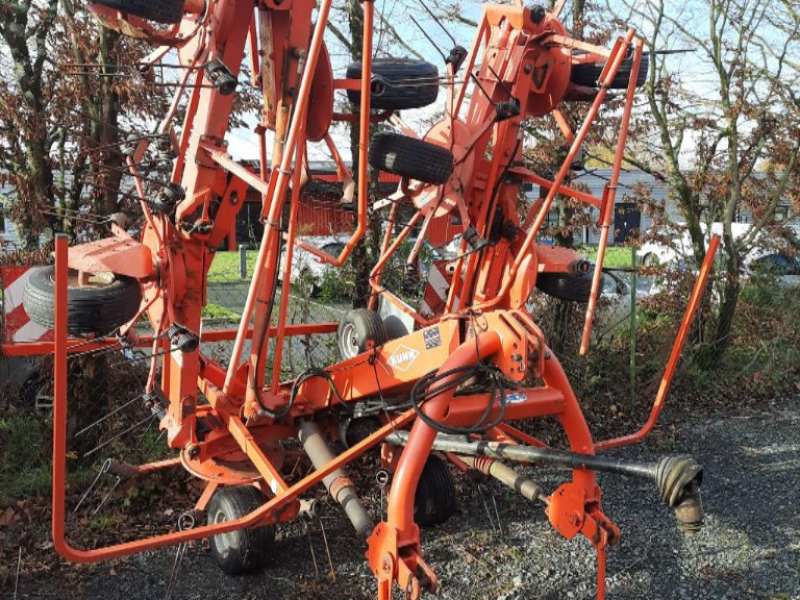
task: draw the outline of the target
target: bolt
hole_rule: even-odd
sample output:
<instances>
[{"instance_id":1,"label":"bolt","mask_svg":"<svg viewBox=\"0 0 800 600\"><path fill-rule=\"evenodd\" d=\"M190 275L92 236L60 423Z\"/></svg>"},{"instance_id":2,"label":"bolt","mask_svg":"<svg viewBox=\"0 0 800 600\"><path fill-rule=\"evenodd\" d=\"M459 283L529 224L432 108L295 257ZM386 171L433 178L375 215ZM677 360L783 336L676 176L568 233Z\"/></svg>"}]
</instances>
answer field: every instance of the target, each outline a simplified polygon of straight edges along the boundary
<instances>
[{"instance_id":1,"label":"bolt","mask_svg":"<svg viewBox=\"0 0 800 600\"><path fill-rule=\"evenodd\" d=\"M524 73L526 74L530 74L532 71L532 65L528 64L527 63L524 67Z\"/></svg>"},{"instance_id":2,"label":"bolt","mask_svg":"<svg viewBox=\"0 0 800 600\"><path fill-rule=\"evenodd\" d=\"M392 564L391 565L391 560L388 556L384 556L381 560L381 568L382 572L387 573L387 574L391 572Z\"/></svg>"},{"instance_id":3,"label":"bolt","mask_svg":"<svg viewBox=\"0 0 800 600\"><path fill-rule=\"evenodd\" d=\"M199 446L198 445L194 445L189 449L188 454L191 459L197 458L197 456L199 456L201 450Z\"/></svg>"}]
</instances>

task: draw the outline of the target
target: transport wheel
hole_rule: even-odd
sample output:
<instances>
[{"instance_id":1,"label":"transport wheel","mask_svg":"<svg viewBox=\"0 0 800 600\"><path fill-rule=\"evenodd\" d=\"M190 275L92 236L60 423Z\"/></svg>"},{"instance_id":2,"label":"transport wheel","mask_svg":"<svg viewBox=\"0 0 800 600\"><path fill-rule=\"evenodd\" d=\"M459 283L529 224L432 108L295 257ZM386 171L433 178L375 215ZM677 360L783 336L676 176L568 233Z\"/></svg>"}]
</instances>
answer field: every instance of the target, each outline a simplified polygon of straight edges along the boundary
<instances>
[{"instance_id":1,"label":"transport wheel","mask_svg":"<svg viewBox=\"0 0 800 600\"><path fill-rule=\"evenodd\" d=\"M590 297L592 284L593 272L579 275L567 273L541 273L537 276L536 283L536 287L541 291L546 294L559 299L572 302L584 303L588 302ZM601 280L601 290L602 288L602 278Z\"/></svg>"},{"instance_id":2,"label":"transport wheel","mask_svg":"<svg viewBox=\"0 0 800 600\"><path fill-rule=\"evenodd\" d=\"M348 312L340 322L338 329L338 344L340 355L343 359L349 359L366 351L368 347L367 343L371 341L375 347L385 344L387 340L386 330L380 317L376 312L365 309L356 309Z\"/></svg>"},{"instance_id":3,"label":"transport wheel","mask_svg":"<svg viewBox=\"0 0 800 600\"><path fill-rule=\"evenodd\" d=\"M415 496L414 513L414 521L421 526L425 526L443 523L455 512L455 484L449 468L446 462L437 456L431 454L428 458L421 474Z\"/></svg>"},{"instance_id":4,"label":"transport wheel","mask_svg":"<svg viewBox=\"0 0 800 600\"><path fill-rule=\"evenodd\" d=\"M219 568L228 575L238 575L265 567L269 557L269 551L274 541L275 533L273 525L236 530L213 536L209 540L212 557ZM265 499L261 491L252 486L244 485L220 489L212 496L207 509L207 521L209 525L234 520L242 517L263 505Z\"/></svg>"},{"instance_id":5,"label":"transport wheel","mask_svg":"<svg viewBox=\"0 0 800 600\"><path fill-rule=\"evenodd\" d=\"M580 86L589 87L597 87L598 80L605 66L605 62L591 63L577 65L573 65L570 78L572 83ZM633 65L633 59L632 52L630 56L624 59L615 77L611 83L610 88L615 89L627 89L628 83ZM636 83L636 87L641 87L646 82L648 73L649 63L649 53L643 53L639 71Z\"/></svg>"},{"instance_id":6,"label":"transport wheel","mask_svg":"<svg viewBox=\"0 0 800 600\"><path fill-rule=\"evenodd\" d=\"M649 253L644 257L642 262L643 266L650 268L657 268L661 266L661 264L657 255L653 253Z\"/></svg>"},{"instance_id":7,"label":"transport wheel","mask_svg":"<svg viewBox=\"0 0 800 600\"><path fill-rule=\"evenodd\" d=\"M439 75L437 66L422 60L403 58L375 58L372 63L372 72L373 76L371 100L371 109L398 110L420 108L433 104L437 99L439 88ZM348 66L346 74L347 79L362 79L362 62L354 62ZM347 90L348 99L358 108L361 96L359 90Z\"/></svg>"},{"instance_id":8,"label":"transport wheel","mask_svg":"<svg viewBox=\"0 0 800 600\"><path fill-rule=\"evenodd\" d=\"M184 10L184 0L95 0L95 3L110 8L118 10L121 12L160 23L169 24L177 23L182 19Z\"/></svg>"},{"instance_id":9,"label":"transport wheel","mask_svg":"<svg viewBox=\"0 0 800 600\"><path fill-rule=\"evenodd\" d=\"M370 164L373 168L418 181L431 184L443 184L448 181L454 170L454 157L448 149L420 140L416 139L393 132L378 132L372 138L370 147L369 160Z\"/></svg>"},{"instance_id":10,"label":"transport wheel","mask_svg":"<svg viewBox=\"0 0 800 600\"><path fill-rule=\"evenodd\" d=\"M84 286L78 286L78 275L76 271L70 271L68 286L68 332L74 335L91 333L105 335L111 334L135 317L139 309L142 297L141 286L135 279L108 273L92 274ZM28 316L35 322L50 329L54 326L55 286L54 267L50 266L36 269L32 272L24 291L23 304Z\"/></svg>"}]
</instances>

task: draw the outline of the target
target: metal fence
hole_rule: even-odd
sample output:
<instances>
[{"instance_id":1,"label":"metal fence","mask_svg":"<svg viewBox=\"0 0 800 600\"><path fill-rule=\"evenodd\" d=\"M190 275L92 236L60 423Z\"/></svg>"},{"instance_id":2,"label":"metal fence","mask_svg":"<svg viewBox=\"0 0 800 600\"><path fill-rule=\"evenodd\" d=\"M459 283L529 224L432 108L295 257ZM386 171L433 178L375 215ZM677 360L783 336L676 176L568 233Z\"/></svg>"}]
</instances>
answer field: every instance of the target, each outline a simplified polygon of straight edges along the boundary
<instances>
[{"instance_id":1,"label":"metal fence","mask_svg":"<svg viewBox=\"0 0 800 600\"><path fill-rule=\"evenodd\" d=\"M256 251L242 248L236 253L219 253L210 273L207 291L207 303L202 324L203 330L226 329L238 327L245 304L251 280ZM289 379L310 368L321 368L339 359L335 334L316 334L312 336L285 337L281 361L281 375ZM349 307L343 302L324 302L313 296L311 289L292 283L288 303L286 323L292 325L301 324L338 323ZM233 342L202 343L201 351L211 359L228 366ZM272 324L277 326L282 298L280 288L276 294L272 312ZM272 367L272 359L275 355L275 338L269 341L268 368ZM244 348L245 356L250 350L249 341Z\"/></svg>"}]
</instances>

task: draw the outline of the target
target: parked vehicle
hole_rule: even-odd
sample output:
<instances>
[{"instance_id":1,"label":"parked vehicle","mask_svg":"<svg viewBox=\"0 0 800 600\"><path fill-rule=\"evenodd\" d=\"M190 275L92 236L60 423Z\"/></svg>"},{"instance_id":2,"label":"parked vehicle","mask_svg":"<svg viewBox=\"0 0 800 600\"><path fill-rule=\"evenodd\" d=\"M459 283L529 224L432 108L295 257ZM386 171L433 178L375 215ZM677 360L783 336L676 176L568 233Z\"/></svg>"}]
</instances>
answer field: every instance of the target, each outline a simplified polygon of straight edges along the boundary
<instances>
[{"instance_id":1,"label":"parked vehicle","mask_svg":"<svg viewBox=\"0 0 800 600\"><path fill-rule=\"evenodd\" d=\"M332 268L331 266L313 253L300 247L295 246L292 253L291 278L291 283L301 289L304 294L313 298L319 294L321 282L326 272ZM298 238L305 243L315 247L332 256L339 256L346 245L339 237L329 236L310 236ZM285 247L281 255L281 272L285 261Z\"/></svg>"},{"instance_id":2,"label":"parked vehicle","mask_svg":"<svg viewBox=\"0 0 800 600\"><path fill-rule=\"evenodd\" d=\"M758 257L746 263L745 268L747 276L761 275L774 277L778 285L783 288L793 288L800 287L800 256L790 256L784 253L778 252L772 252Z\"/></svg>"},{"instance_id":3,"label":"parked vehicle","mask_svg":"<svg viewBox=\"0 0 800 600\"><path fill-rule=\"evenodd\" d=\"M648 267L668 266L681 269L685 268L689 265L694 254L694 249L690 235L685 223L677 223L665 230L662 240L643 243L637 252L637 259L639 264ZM750 232L752 225L747 223L732 223L731 227L734 240L739 240ZM714 222L711 228L711 234L722 235L724 225L720 222ZM700 226L705 238L706 248L709 243L706 235L708 228L704 222Z\"/></svg>"}]
</instances>

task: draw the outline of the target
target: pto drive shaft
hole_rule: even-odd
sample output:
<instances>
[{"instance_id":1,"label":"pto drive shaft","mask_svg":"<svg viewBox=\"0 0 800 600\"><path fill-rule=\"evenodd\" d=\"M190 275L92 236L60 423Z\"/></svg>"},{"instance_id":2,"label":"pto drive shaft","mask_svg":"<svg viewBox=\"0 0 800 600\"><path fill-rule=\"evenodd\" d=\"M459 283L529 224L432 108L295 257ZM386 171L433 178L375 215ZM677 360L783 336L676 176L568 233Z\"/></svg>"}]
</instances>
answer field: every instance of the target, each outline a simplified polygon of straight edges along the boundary
<instances>
[{"instance_id":1,"label":"pto drive shaft","mask_svg":"<svg viewBox=\"0 0 800 600\"><path fill-rule=\"evenodd\" d=\"M434 450L466 455L479 455L516 461L533 463L569 469L586 469L648 479L656 484L662 500L674 510L681 527L688 530L698 529L702 524L703 512L700 488L703 473L702 468L694 459L688 456L665 457L657 462L648 463L552 449L485 441L472 442L466 441L462 437L439 434L433 445ZM388 435L386 443L405 446L409 433L402 431Z\"/></svg>"},{"instance_id":2,"label":"pto drive shaft","mask_svg":"<svg viewBox=\"0 0 800 600\"><path fill-rule=\"evenodd\" d=\"M341 505L360 537L367 538L373 530L374 524L357 496L352 483L341 468L335 470L323 479L323 483L333 498ZM301 420L299 424L299 438L306 452L316 469L320 469L336 457L327 445L321 432L317 425L309 421Z\"/></svg>"}]
</instances>

